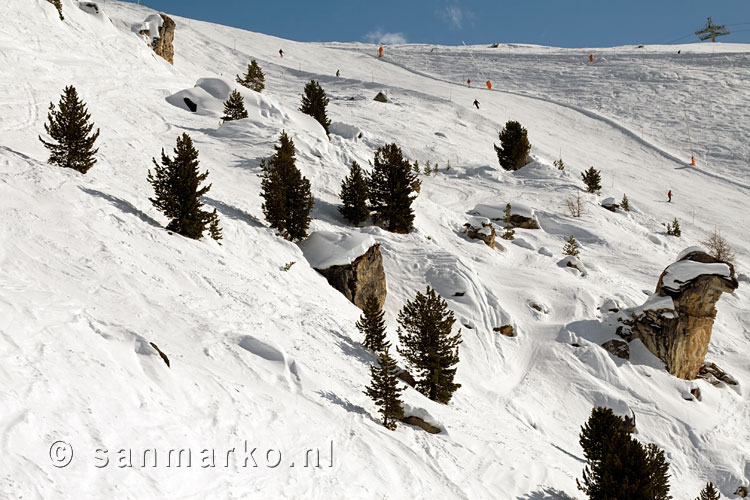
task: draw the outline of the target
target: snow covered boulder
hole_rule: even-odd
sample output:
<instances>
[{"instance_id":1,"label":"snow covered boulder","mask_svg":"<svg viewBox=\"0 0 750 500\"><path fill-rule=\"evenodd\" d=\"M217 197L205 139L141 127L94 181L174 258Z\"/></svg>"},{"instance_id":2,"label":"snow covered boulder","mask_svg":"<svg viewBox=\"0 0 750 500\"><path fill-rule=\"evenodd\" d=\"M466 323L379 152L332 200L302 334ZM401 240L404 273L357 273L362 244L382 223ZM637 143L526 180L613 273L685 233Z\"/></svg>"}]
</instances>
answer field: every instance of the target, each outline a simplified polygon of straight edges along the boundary
<instances>
[{"instance_id":1,"label":"snow covered boulder","mask_svg":"<svg viewBox=\"0 0 750 500\"><path fill-rule=\"evenodd\" d=\"M620 205L616 203L615 199L611 197L608 197L601 202L601 206L606 209L612 212L616 212L618 208L619 210Z\"/></svg>"},{"instance_id":2,"label":"snow covered boulder","mask_svg":"<svg viewBox=\"0 0 750 500\"><path fill-rule=\"evenodd\" d=\"M137 30L139 34L147 38L149 44L153 49L156 54L163 58L171 64L174 64L174 49L173 44L176 24L171 18L163 14L152 14L141 24Z\"/></svg>"},{"instance_id":3,"label":"snow covered boulder","mask_svg":"<svg viewBox=\"0 0 750 500\"><path fill-rule=\"evenodd\" d=\"M511 208L510 227L522 229L539 229L540 227L534 209L522 203L511 203ZM500 203L496 205L482 204L477 204L473 210L468 214L486 217L494 221L502 221L505 217L506 203Z\"/></svg>"},{"instance_id":4,"label":"snow covered boulder","mask_svg":"<svg viewBox=\"0 0 750 500\"><path fill-rule=\"evenodd\" d=\"M358 233L352 234L320 231L312 233L300 246L310 265L326 278L330 285L339 291L349 300L360 308L364 308L365 302L370 296L374 296L382 308L386 298L386 278L383 266L380 245L376 244L372 236Z\"/></svg>"},{"instance_id":5,"label":"snow covered boulder","mask_svg":"<svg viewBox=\"0 0 750 500\"><path fill-rule=\"evenodd\" d=\"M704 363L716 314L715 305L722 293L731 293L739 286L732 265L719 261L699 248L691 247L679 255L677 261L666 268L660 277L654 294L641 306L625 311L625 317L620 319L624 325L617 331L628 340L639 338L650 351L664 362L669 373L682 379L693 379L697 377Z\"/></svg>"},{"instance_id":6,"label":"snow covered boulder","mask_svg":"<svg viewBox=\"0 0 750 500\"><path fill-rule=\"evenodd\" d=\"M587 276L587 271L581 260L574 256L565 256L562 260L558 262L558 266L570 268L575 270L579 272L583 276Z\"/></svg>"},{"instance_id":7,"label":"snow covered boulder","mask_svg":"<svg viewBox=\"0 0 750 500\"><path fill-rule=\"evenodd\" d=\"M464 225L465 229L465 232L469 238L482 240L487 245L491 248L495 248L495 240L496 234L495 229L492 223L489 219L482 217L473 217Z\"/></svg>"}]
</instances>

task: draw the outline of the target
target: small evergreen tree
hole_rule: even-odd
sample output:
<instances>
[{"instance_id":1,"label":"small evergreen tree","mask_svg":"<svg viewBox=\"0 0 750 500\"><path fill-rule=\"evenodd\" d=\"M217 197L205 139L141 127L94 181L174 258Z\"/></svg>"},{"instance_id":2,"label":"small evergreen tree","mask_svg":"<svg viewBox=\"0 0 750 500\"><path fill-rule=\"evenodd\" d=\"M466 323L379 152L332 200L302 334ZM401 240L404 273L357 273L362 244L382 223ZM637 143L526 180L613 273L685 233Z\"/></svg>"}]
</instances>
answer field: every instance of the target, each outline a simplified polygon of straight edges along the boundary
<instances>
[{"instance_id":1,"label":"small evergreen tree","mask_svg":"<svg viewBox=\"0 0 750 500\"><path fill-rule=\"evenodd\" d=\"M245 87L258 92L262 92L265 87L265 76L255 59L253 59L248 66L246 74L241 78L238 74L235 81Z\"/></svg>"},{"instance_id":2,"label":"small evergreen tree","mask_svg":"<svg viewBox=\"0 0 750 500\"><path fill-rule=\"evenodd\" d=\"M564 170L565 166L562 158L558 158L560 159L554 161L553 164L558 170Z\"/></svg>"},{"instance_id":3,"label":"small evergreen tree","mask_svg":"<svg viewBox=\"0 0 750 500\"><path fill-rule=\"evenodd\" d=\"M569 256L578 257L580 252L579 251L579 245L572 234L569 239L563 248L563 255Z\"/></svg>"},{"instance_id":4,"label":"small evergreen tree","mask_svg":"<svg viewBox=\"0 0 750 500\"><path fill-rule=\"evenodd\" d=\"M528 140L528 136L527 131L519 122L511 120L506 123L504 128L499 134L500 146L494 145L501 167L506 170L517 170L526 165L531 146Z\"/></svg>"},{"instance_id":5,"label":"small evergreen tree","mask_svg":"<svg viewBox=\"0 0 750 500\"><path fill-rule=\"evenodd\" d=\"M500 238L507 240L514 240L514 231L511 220L512 216L512 209L510 203L506 203L505 214L503 220L505 227L504 231Z\"/></svg>"},{"instance_id":6,"label":"small evergreen tree","mask_svg":"<svg viewBox=\"0 0 750 500\"><path fill-rule=\"evenodd\" d=\"M668 469L669 465L665 459L663 451L653 444L644 447L641 443L631 437L627 431L623 418L613 414L611 409L599 407L594 409L588 421L582 428L580 443L587 461L581 481L576 481L579 490L587 494L590 500L665 500L672 499L669 495Z\"/></svg>"},{"instance_id":7,"label":"small evergreen tree","mask_svg":"<svg viewBox=\"0 0 750 500\"><path fill-rule=\"evenodd\" d=\"M395 361L389 354L389 348L387 345L380 355L378 366L371 366L371 386L366 388L365 392L376 404L382 417L382 422L385 427L390 430L395 430L397 421L403 418L403 404L401 398L402 389L398 384L398 377L399 369Z\"/></svg>"},{"instance_id":8,"label":"small evergreen tree","mask_svg":"<svg viewBox=\"0 0 750 500\"><path fill-rule=\"evenodd\" d=\"M282 131L279 146L274 146L275 154L269 159L261 161L261 195L264 200L262 208L266 221L284 237L293 241L306 237L310 221L310 213L314 205L314 200L311 194L309 180L302 176L295 164L295 148L292 140Z\"/></svg>"},{"instance_id":9,"label":"small evergreen tree","mask_svg":"<svg viewBox=\"0 0 750 500\"><path fill-rule=\"evenodd\" d=\"M439 173L439 164L436 162L433 169L433 174L436 175Z\"/></svg>"},{"instance_id":10,"label":"small evergreen tree","mask_svg":"<svg viewBox=\"0 0 750 500\"><path fill-rule=\"evenodd\" d=\"M453 311L449 310L446 303L429 285L424 295L418 291L414 300L406 302L398 316L398 335L402 347L397 350L407 361L417 380L417 389L431 400L447 404L460 385L453 382L456 372L456 366L459 362L458 347L461 342L461 334L460 330L453 336L452 330L455 319Z\"/></svg>"},{"instance_id":11,"label":"small evergreen tree","mask_svg":"<svg viewBox=\"0 0 750 500\"><path fill-rule=\"evenodd\" d=\"M592 166L587 170L581 174L583 181L587 188L587 192L597 194L601 191L601 173Z\"/></svg>"},{"instance_id":12,"label":"small evergreen tree","mask_svg":"<svg viewBox=\"0 0 750 500\"><path fill-rule=\"evenodd\" d=\"M620 204L622 209L629 212L630 211L629 200L626 194L624 194Z\"/></svg>"},{"instance_id":13,"label":"small evergreen tree","mask_svg":"<svg viewBox=\"0 0 750 500\"><path fill-rule=\"evenodd\" d=\"M375 296L369 296L365 302L364 309L359 321L356 324L357 329L364 335L364 339L362 343L363 347L376 352L380 352L390 347L390 343L386 341L386 326L384 318L384 314Z\"/></svg>"},{"instance_id":14,"label":"small evergreen tree","mask_svg":"<svg viewBox=\"0 0 750 500\"><path fill-rule=\"evenodd\" d=\"M94 149L94 144L100 133L99 129L92 133L94 124L90 122L91 117L84 102L80 100L77 92L74 86L66 86L58 104L59 110L56 110L54 104L50 103L48 121L44 126L46 133L52 138L53 142L46 142L39 135L39 139L50 152L47 163L73 169L84 174L98 161L94 156L98 153L98 149Z\"/></svg>"},{"instance_id":15,"label":"small evergreen tree","mask_svg":"<svg viewBox=\"0 0 750 500\"><path fill-rule=\"evenodd\" d=\"M305 85L300 111L313 117L322 125L328 137L329 135L329 129L331 122L327 116L327 106L329 102L325 92L318 82L312 80Z\"/></svg>"},{"instance_id":16,"label":"small evergreen tree","mask_svg":"<svg viewBox=\"0 0 750 500\"><path fill-rule=\"evenodd\" d=\"M428 160L425 165L423 170L423 174L426 176L430 176L432 174L433 170L429 160Z\"/></svg>"},{"instance_id":17,"label":"small evergreen tree","mask_svg":"<svg viewBox=\"0 0 750 500\"><path fill-rule=\"evenodd\" d=\"M63 7L61 1L62 0L48 0L48 2L55 6L58 12L60 20L64 21L63 11L62 13Z\"/></svg>"},{"instance_id":18,"label":"small evergreen tree","mask_svg":"<svg viewBox=\"0 0 750 500\"><path fill-rule=\"evenodd\" d=\"M367 202L369 193L367 182L367 177L356 160L352 164L349 175L342 181L340 195L342 205L339 210L343 217L353 225L358 226L368 219L370 212Z\"/></svg>"},{"instance_id":19,"label":"small evergreen tree","mask_svg":"<svg viewBox=\"0 0 750 500\"><path fill-rule=\"evenodd\" d=\"M416 197L413 193L418 181L417 177L413 172L410 162L403 158L401 149L395 144L388 144L378 149L375 154L373 171L369 179L369 193L372 212L376 221L381 220L387 223L387 229L392 232L401 233L408 233L412 225L414 214L411 205Z\"/></svg>"},{"instance_id":20,"label":"small evergreen tree","mask_svg":"<svg viewBox=\"0 0 750 500\"><path fill-rule=\"evenodd\" d=\"M711 482L708 482L696 500L720 500L720 493Z\"/></svg>"},{"instance_id":21,"label":"small evergreen tree","mask_svg":"<svg viewBox=\"0 0 750 500\"><path fill-rule=\"evenodd\" d=\"M224 103L224 115L222 118L223 122L238 120L243 119L248 117L248 113L244 105L244 99L240 93L236 90L233 90L230 94L228 98Z\"/></svg>"},{"instance_id":22,"label":"small evergreen tree","mask_svg":"<svg viewBox=\"0 0 750 500\"><path fill-rule=\"evenodd\" d=\"M681 231L678 220L675 218L671 223L667 223L663 224L666 229L667 235L678 237L681 237Z\"/></svg>"},{"instance_id":23,"label":"small evergreen tree","mask_svg":"<svg viewBox=\"0 0 750 500\"><path fill-rule=\"evenodd\" d=\"M208 229L210 236L217 241L222 238L216 209L212 212L202 210L203 205L199 199L210 190L211 185L200 187L208 176L208 171L199 174L198 152L194 147L189 134L184 134L177 139L173 160L169 158L162 149L161 165L153 158L154 172L148 171L148 180L155 192L154 198L149 198L152 204L170 220L166 228L188 238L198 239L202 237L204 231Z\"/></svg>"}]
</instances>

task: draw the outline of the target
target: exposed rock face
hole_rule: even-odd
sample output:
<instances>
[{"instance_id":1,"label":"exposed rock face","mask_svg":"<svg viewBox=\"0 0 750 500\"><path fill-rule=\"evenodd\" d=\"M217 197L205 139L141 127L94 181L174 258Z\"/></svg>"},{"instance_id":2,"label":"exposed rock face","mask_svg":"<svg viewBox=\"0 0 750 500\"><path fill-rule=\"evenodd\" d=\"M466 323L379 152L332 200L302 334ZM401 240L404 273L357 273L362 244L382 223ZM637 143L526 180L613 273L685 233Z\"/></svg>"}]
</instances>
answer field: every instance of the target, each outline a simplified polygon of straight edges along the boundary
<instances>
[{"instance_id":1,"label":"exposed rock face","mask_svg":"<svg viewBox=\"0 0 750 500\"><path fill-rule=\"evenodd\" d=\"M733 493L736 495L740 497L741 498L746 498L748 495L748 488L744 486L739 486L737 490Z\"/></svg>"},{"instance_id":2,"label":"exposed rock face","mask_svg":"<svg viewBox=\"0 0 750 500\"><path fill-rule=\"evenodd\" d=\"M373 100L384 103L388 102L388 100L386 96L383 92L378 92L378 93L373 99Z\"/></svg>"},{"instance_id":3,"label":"exposed rock face","mask_svg":"<svg viewBox=\"0 0 750 500\"><path fill-rule=\"evenodd\" d=\"M46 0L50 3L54 6L55 6L58 12L60 19L60 20L64 20L63 11L62 13L63 6L62 8L61 0Z\"/></svg>"},{"instance_id":4,"label":"exposed rock face","mask_svg":"<svg viewBox=\"0 0 750 500\"><path fill-rule=\"evenodd\" d=\"M150 345L155 349L167 366L168 367L170 367L170 362L166 354L160 350L158 346L154 343L150 341Z\"/></svg>"},{"instance_id":5,"label":"exposed rock face","mask_svg":"<svg viewBox=\"0 0 750 500\"><path fill-rule=\"evenodd\" d=\"M326 278L330 285L338 290L357 306L362 309L368 297L372 295L376 297L380 306L384 305L386 297L386 278L382 262L382 257L379 244L375 244L362 255L354 260L351 264L331 266L325 269L315 269Z\"/></svg>"},{"instance_id":6,"label":"exposed rock face","mask_svg":"<svg viewBox=\"0 0 750 500\"><path fill-rule=\"evenodd\" d=\"M722 293L732 293L738 286L733 266L720 261L698 249L691 249L679 256L678 261L667 267L660 277L654 294L644 305L627 311L631 317L622 319L623 325L617 332L628 340L640 338L648 349L664 362L669 373L682 379L693 379L698 376L705 359L716 314L715 305Z\"/></svg>"},{"instance_id":7,"label":"exposed rock face","mask_svg":"<svg viewBox=\"0 0 750 500\"><path fill-rule=\"evenodd\" d=\"M730 376L715 364L716 363L704 363L700 368L697 378L705 380L715 386L721 385L722 382L728 385L738 385L737 381Z\"/></svg>"},{"instance_id":8,"label":"exposed rock face","mask_svg":"<svg viewBox=\"0 0 750 500\"><path fill-rule=\"evenodd\" d=\"M503 335L509 337L513 337L515 336L514 329L512 325L504 325L502 326L493 328L493 331L498 332Z\"/></svg>"},{"instance_id":9,"label":"exposed rock face","mask_svg":"<svg viewBox=\"0 0 750 500\"><path fill-rule=\"evenodd\" d=\"M617 357L627 360L629 360L630 351L629 349L629 345L627 342L620 340L611 340L602 344L602 347L610 353Z\"/></svg>"},{"instance_id":10,"label":"exposed rock face","mask_svg":"<svg viewBox=\"0 0 750 500\"><path fill-rule=\"evenodd\" d=\"M491 248L495 248L495 240L496 234L495 229L492 223L489 219L481 217L473 217L470 221L464 224L466 235L473 239L480 239Z\"/></svg>"},{"instance_id":11,"label":"exposed rock face","mask_svg":"<svg viewBox=\"0 0 750 500\"><path fill-rule=\"evenodd\" d=\"M441 432L441 429L426 422L419 417L413 416L407 416L402 419L402 422L419 427L431 434L437 434Z\"/></svg>"},{"instance_id":12,"label":"exposed rock face","mask_svg":"<svg viewBox=\"0 0 750 500\"><path fill-rule=\"evenodd\" d=\"M534 217L529 217L516 213L512 213L510 219L510 227L514 228L527 229L539 229L540 227L537 221Z\"/></svg>"},{"instance_id":13,"label":"exposed rock face","mask_svg":"<svg viewBox=\"0 0 750 500\"><path fill-rule=\"evenodd\" d=\"M84 2L79 4L79 7L86 12L93 14L99 14L99 8L97 4L96 3L88 2Z\"/></svg>"},{"instance_id":14,"label":"exposed rock face","mask_svg":"<svg viewBox=\"0 0 750 500\"><path fill-rule=\"evenodd\" d=\"M169 17L163 14L160 14L163 22L159 29L158 37L153 39L152 46L155 53L163 58L171 64L174 64L174 47L173 47L175 27L175 22Z\"/></svg>"}]
</instances>

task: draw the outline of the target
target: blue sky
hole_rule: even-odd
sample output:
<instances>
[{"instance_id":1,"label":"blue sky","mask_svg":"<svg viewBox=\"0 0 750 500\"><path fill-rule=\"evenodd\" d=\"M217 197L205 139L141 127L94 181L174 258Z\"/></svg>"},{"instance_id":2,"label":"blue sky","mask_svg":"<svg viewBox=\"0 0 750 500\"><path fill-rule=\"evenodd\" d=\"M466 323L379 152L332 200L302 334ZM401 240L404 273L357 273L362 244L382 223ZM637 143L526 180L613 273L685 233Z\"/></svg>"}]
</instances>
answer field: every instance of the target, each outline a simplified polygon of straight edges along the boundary
<instances>
[{"instance_id":1,"label":"blue sky","mask_svg":"<svg viewBox=\"0 0 750 500\"><path fill-rule=\"evenodd\" d=\"M529 43L566 47L600 47L643 43L698 42L693 32L703 27L709 15L716 24L725 24L732 34L721 39L727 42L750 43L750 0L587 0L577 1L555 0L463 0L459 1L387 0L370 1L348 0L141 0L142 4L168 13L237 27L300 41L365 41L377 43L431 43L449 45L494 43Z\"/></svg>"}]
</instances>

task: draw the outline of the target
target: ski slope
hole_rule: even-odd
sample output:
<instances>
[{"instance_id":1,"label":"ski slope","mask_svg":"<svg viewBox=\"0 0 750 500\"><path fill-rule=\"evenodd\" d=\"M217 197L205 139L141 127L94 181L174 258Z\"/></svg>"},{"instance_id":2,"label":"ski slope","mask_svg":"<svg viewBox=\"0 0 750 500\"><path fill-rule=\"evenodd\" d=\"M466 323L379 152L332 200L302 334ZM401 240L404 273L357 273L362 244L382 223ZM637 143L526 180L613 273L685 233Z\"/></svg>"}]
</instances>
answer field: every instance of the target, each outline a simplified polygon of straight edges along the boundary
<instances>
[{"instance_id":1,"label":"ski slope","mask_svg":"<svg viewBox=\"0 0 750 500\"><path fill-rule=\"evenodd\" d=\"M8 0L0 4L4 26L0 38L0 380L0 498L190 498L531 499L581 497L574 484L584 465L577 434L595 404L637 414L638 438L666 449L674 498L694 498L708 480L730 499L737 486L750 483L750 408L748 404L750 313L746 274L736 292L721 298L708 357L740 382L735 388L675 379L643 347L634 342L630 363L613 357L597 345L615 336L598 307L611 298L628 307L642 303L680 251L720 229L735 250L740 274L750 263L747 229L750 200L748 89L750 46L730 44L597 48L593 65L588 63L589 50L530 46L470 47L394 46L377 59L377 46L354 43L301 43L173 16L177 24L174 67L155 55L133 29L154 12L146 7L109 0L95 16L64 0L65 23L46 0ZM270 155L282 129L295 141L298 167L311 182L316 202L311 230L361 234L381 244L388 287L386 310L390 341L397 344L396 317L403 303L428 284L445 297L463 331L457 380L462 386L449 405L437 405L410 389L403 394L408 409L445 429L437 436L403 424L393 433L378 425L375 405L363 394L374 356L362 348L355 323L361 313L309 266L299 246L276 237L262 218L258 163ZM366 168L377 146L396 141L409 159L440 164L440 174L422 178L413 233L399 236L372 226L349 228L337 212L340 183L354 159ZM224 245L167 234L164 217L151 206L147 172L162 149L171 152L178 134L192 136L213 187L203 202L220 213ZM68 84L74 84L100 130L98 162L86 176L46 165L46 151L39 141L48 107ZM533 208L542 229L516 231L516 239L495 250L461 233L476 205L504 206L509 201ZM500 170L492 145L506 120L517 119L528 129L534 162L514 174ZM250 118L221 125L222 102L253 57L267 74L262 95L241 88ZM315 121L297 111L305 82L318 79L330 98L331 139ZM581 190L580 172L592 166L602 171L602 195L584 195L587 213L579 219L566 216L563 200ZM581 243L587 277L559 265L562 246L571 234ZM628 196L633 211L612 213L598 206L603 198ZM168 467L168 450L191 449L192 467ZM666 237L662 224L678 217L683 238ZM59 440L73 446L72 462L56 468L69 450L49 450ZM320 451L320 467L304 467L310 449ZM492 329L510 323L519 335L508 339ZM179 103L184 95L200 103L195 115ZM702 389L702 402L684 399L693 386ZM691 168L688 124L698 166ZM379 90L390 98L387 104L371 101ZM214 450L214 461L201 462L203 449ZM168 369L150 343L170 356ZM562 150L564 172L551 166ZM480 85L486 76L495 90L466 87Z\"/></svg>"}]
</instances>

